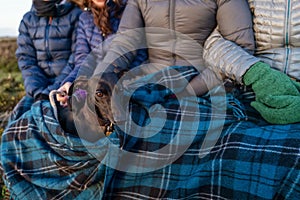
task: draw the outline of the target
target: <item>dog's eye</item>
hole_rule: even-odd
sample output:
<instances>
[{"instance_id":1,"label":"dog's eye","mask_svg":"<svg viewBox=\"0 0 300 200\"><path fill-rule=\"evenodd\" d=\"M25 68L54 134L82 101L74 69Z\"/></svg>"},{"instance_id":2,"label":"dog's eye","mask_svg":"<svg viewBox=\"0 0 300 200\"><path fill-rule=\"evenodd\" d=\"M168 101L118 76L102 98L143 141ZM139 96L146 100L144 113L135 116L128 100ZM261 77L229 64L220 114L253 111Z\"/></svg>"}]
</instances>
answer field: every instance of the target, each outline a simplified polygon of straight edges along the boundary
<instances>
[{"instance_id":1,"label":"dog's eye","mask_svg":"<svg viewBox=\"0 0 300 200\"><path fill-rule=\"evenodd\" d=\"M96 91L96 96L101 98L102 97L104 96L104 93L101 91Z\"/></svg>"}]
</instances>

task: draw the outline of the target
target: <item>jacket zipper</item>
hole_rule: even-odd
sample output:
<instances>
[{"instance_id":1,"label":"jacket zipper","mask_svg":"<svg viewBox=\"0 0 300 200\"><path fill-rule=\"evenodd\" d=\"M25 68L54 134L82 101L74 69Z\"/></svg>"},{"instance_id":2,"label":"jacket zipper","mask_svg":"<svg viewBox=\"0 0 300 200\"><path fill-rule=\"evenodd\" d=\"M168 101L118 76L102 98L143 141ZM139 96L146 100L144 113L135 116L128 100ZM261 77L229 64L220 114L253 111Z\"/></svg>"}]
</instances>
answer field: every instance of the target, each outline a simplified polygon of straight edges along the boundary
<instances>
[{"instance_id":1,"label":"jacket zipper","mask_svg":"<svg viewBox=\"0 0 300 200\"><path fill-rule=\"evenodd\" d=\"M286 56L284 66L283 72L286 73L287 73L288 69L289 60L290 52L290 43L289 45L290 41L289 42L290 38L289 32L290 24L290 18L291 4L291 0L288 0L287 3L287 5L285 17L286 21L285 19L285 40L286 52Z\"/></svg>"},{"instance_id":2,"label":"jacket zipper","mask_svg":"<svg viewBox=\"0 0 300 200\"><path fill-rule=\"evenodd\" d=\"M51 58L52 57L49 50L49 29L52 23L53 18L51 16L50 18L49 16L48 21L45 32L45 49L47 53L48 58Z\"/></svg>"},{"instance_id":3,"label":"jacket zipper","mask_svg":"<svg viewBox=\"0 0 300 200\"><path fill-rule=\"evenodd\" d=\"M175 41L173 43L172 41L171 51L172 55L173 63L176 63L176 54L173 52L175 52L175 48L176 44L175 45L176 40L175 25L175 0L170 0L169 3L170 4L169 7L169 19L170 23L171 37L170 39Z\"/></svg>"}]
</instances>

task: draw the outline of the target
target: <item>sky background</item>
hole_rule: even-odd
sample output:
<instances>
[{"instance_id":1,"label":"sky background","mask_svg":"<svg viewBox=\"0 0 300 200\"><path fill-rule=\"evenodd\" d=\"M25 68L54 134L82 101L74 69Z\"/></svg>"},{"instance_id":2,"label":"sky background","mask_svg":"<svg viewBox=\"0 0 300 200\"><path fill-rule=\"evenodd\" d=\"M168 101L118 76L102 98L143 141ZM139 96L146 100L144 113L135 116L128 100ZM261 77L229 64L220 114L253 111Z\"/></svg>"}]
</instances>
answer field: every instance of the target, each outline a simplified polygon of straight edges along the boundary
<instances>
[{"instance_id":1,"label":"sky background","mask_svg":"<svg viewBox=\"0 0 300 200\"><path fill-rule=\"evenodd\" d=\"M0 37L5 37L7 36L12 37L16 37L18 34L18 27L21 20L24 14L31 8L32 0L0 0L1 4L0 9Z\"/></svg>"}]
</instances>

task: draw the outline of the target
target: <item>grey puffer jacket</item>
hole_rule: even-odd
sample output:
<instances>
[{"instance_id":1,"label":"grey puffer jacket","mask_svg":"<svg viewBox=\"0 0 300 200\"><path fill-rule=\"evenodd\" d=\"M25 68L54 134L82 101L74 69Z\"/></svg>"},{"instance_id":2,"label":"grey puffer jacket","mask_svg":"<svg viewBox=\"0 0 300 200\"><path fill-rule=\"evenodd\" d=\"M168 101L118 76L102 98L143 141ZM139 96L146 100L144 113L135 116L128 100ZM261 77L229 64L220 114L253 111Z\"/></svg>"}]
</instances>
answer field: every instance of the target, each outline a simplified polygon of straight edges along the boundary
<instances>
[{"instance_id":1,"label":"grey puffer jacket","mask_svg":"<svg viewBox=\"0 0 300 200\"><path fill-rule=\"evenodd\" d=\"M262 61L268 64L273 68L277 69L300 81L300 20L299 16L300 10L300 1L296 0L279 0L275 1L255 0L248 0L253 16L254 29L256 42L256 46L255 57L246 53L245 51L231 42L226 40L216 31L212 35L205 44L204 57L206 61L216 73L224 73L229 77L236 80L242 84L242 76L255 62Z\"/></svg>"},{"instance_id":2,"label":"grey puffer jacket","mask_svg":"<svg viewBox=\"0 0 300 200\"><path fill-rule=\"evenodd\" d=\"M72 53L75 49L76 28L81 9L69 2L66 2L57 6L58 16L53 18L47 17L41 17L37 16L34 7L24 15L19 27L19 35L17 41L18 47L16 51L16 56L18 60L19 69L21 70L27 95L34 98L41 94L48 95L51 90L58 88L63 80L74 68L74 57Z\"/></svg>"},{"instance_id":3,"label":"grey puffer jacket","mask_svg":"<svg viewBox=\"0 0 300 200\"><path fill-rule=\"evenodd\" d=\"M203 52L203 45L205 41L218 24L220 31L226 39L231 40L249 50L254 50L254 39L253 35L251 14L247 2L239 0L129 0L122 17L118 33L120 34L113 41L110 49L104 59L104 63L113 63L113 65L123 69L129 69L129 63L133 60L135 53L129 52L136 48L148 46L149 57L149 61L159 68L167 66L178 65L192 65L200 70L204 69L202 54ZM146 28L143 32L138 28ZM138 30L135 32L128 30ZM98 68L104 67L100 65Z\"/></svg>"}]
</instances>

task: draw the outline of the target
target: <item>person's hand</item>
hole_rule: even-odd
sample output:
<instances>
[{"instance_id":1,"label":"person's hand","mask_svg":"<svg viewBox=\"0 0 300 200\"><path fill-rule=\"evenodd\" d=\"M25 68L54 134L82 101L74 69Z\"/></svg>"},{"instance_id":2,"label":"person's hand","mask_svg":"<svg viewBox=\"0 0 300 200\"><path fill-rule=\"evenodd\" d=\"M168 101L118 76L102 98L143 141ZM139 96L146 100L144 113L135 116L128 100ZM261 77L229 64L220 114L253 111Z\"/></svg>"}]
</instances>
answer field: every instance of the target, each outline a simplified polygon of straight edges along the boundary
<instances>
[{"instance_id":1,"label":"person's hand","mask_svg":"<svg viewBox=\"0 0 300 200\"><path fill-rule=\"evenodd\" d=\"M251 85L254 92L256 96L256 100L253 102L251 102L251 106L255 108L262 116L264 119L270 123L277 124L286 124L291 123L300 122L299 110L300 100L300 93L299 91L300 87L299 83L291 79L285 74L279 71L270 68L266 63L258 62L249 69L246 73L243 78L245 85Z\"/></svg>"},{"instance_id":2,"label":"person's hand","mask_svg":"<svg viewBox=\"0 0 300 200\"><path fill-rule=\"evenodd\" d=\"M58 90L60 93L57 93L56 98L58 102L59 100L60 104L61 105L63 105L61 106L66 107L68 103L68 95L67 95L69 91L69 89L72 84L71 82L66 82L65 84L61 86Z\"/></svg>"},{"instance_id":3,"label":"person's hand","mask_svg":"<svg viewBox=\"0 0 300 200\"><path fill-rule=\"evenodd\" d=\"M243 82L247 85L251 85L252 88L256 96L256 100L271 107L277 107L279 106L272 101L271 103L269 96L279 96L283 95L300 96L299 90L300 88L300 84L293 80L285 74L277 70L273 69L267 64L260 62L258 62L251 67L245 74L243 77Z\"/></svg>"},{"instance_id":4,"label":"person's hand","mask_svg":"<svg viewBox=\"0 0 300 200\"><path fill-rule=\"evenodd\" d=\"M270 123L275 124L284 124L295 123L300 122L300 96L283 95L281 96L270 96L266 97L267 101L271 105L279 105L276 107L272 107L262 103L258 101L251 102L251 106L255 108L262 116L264 119Z\"/></svg>"}]
</instances>

